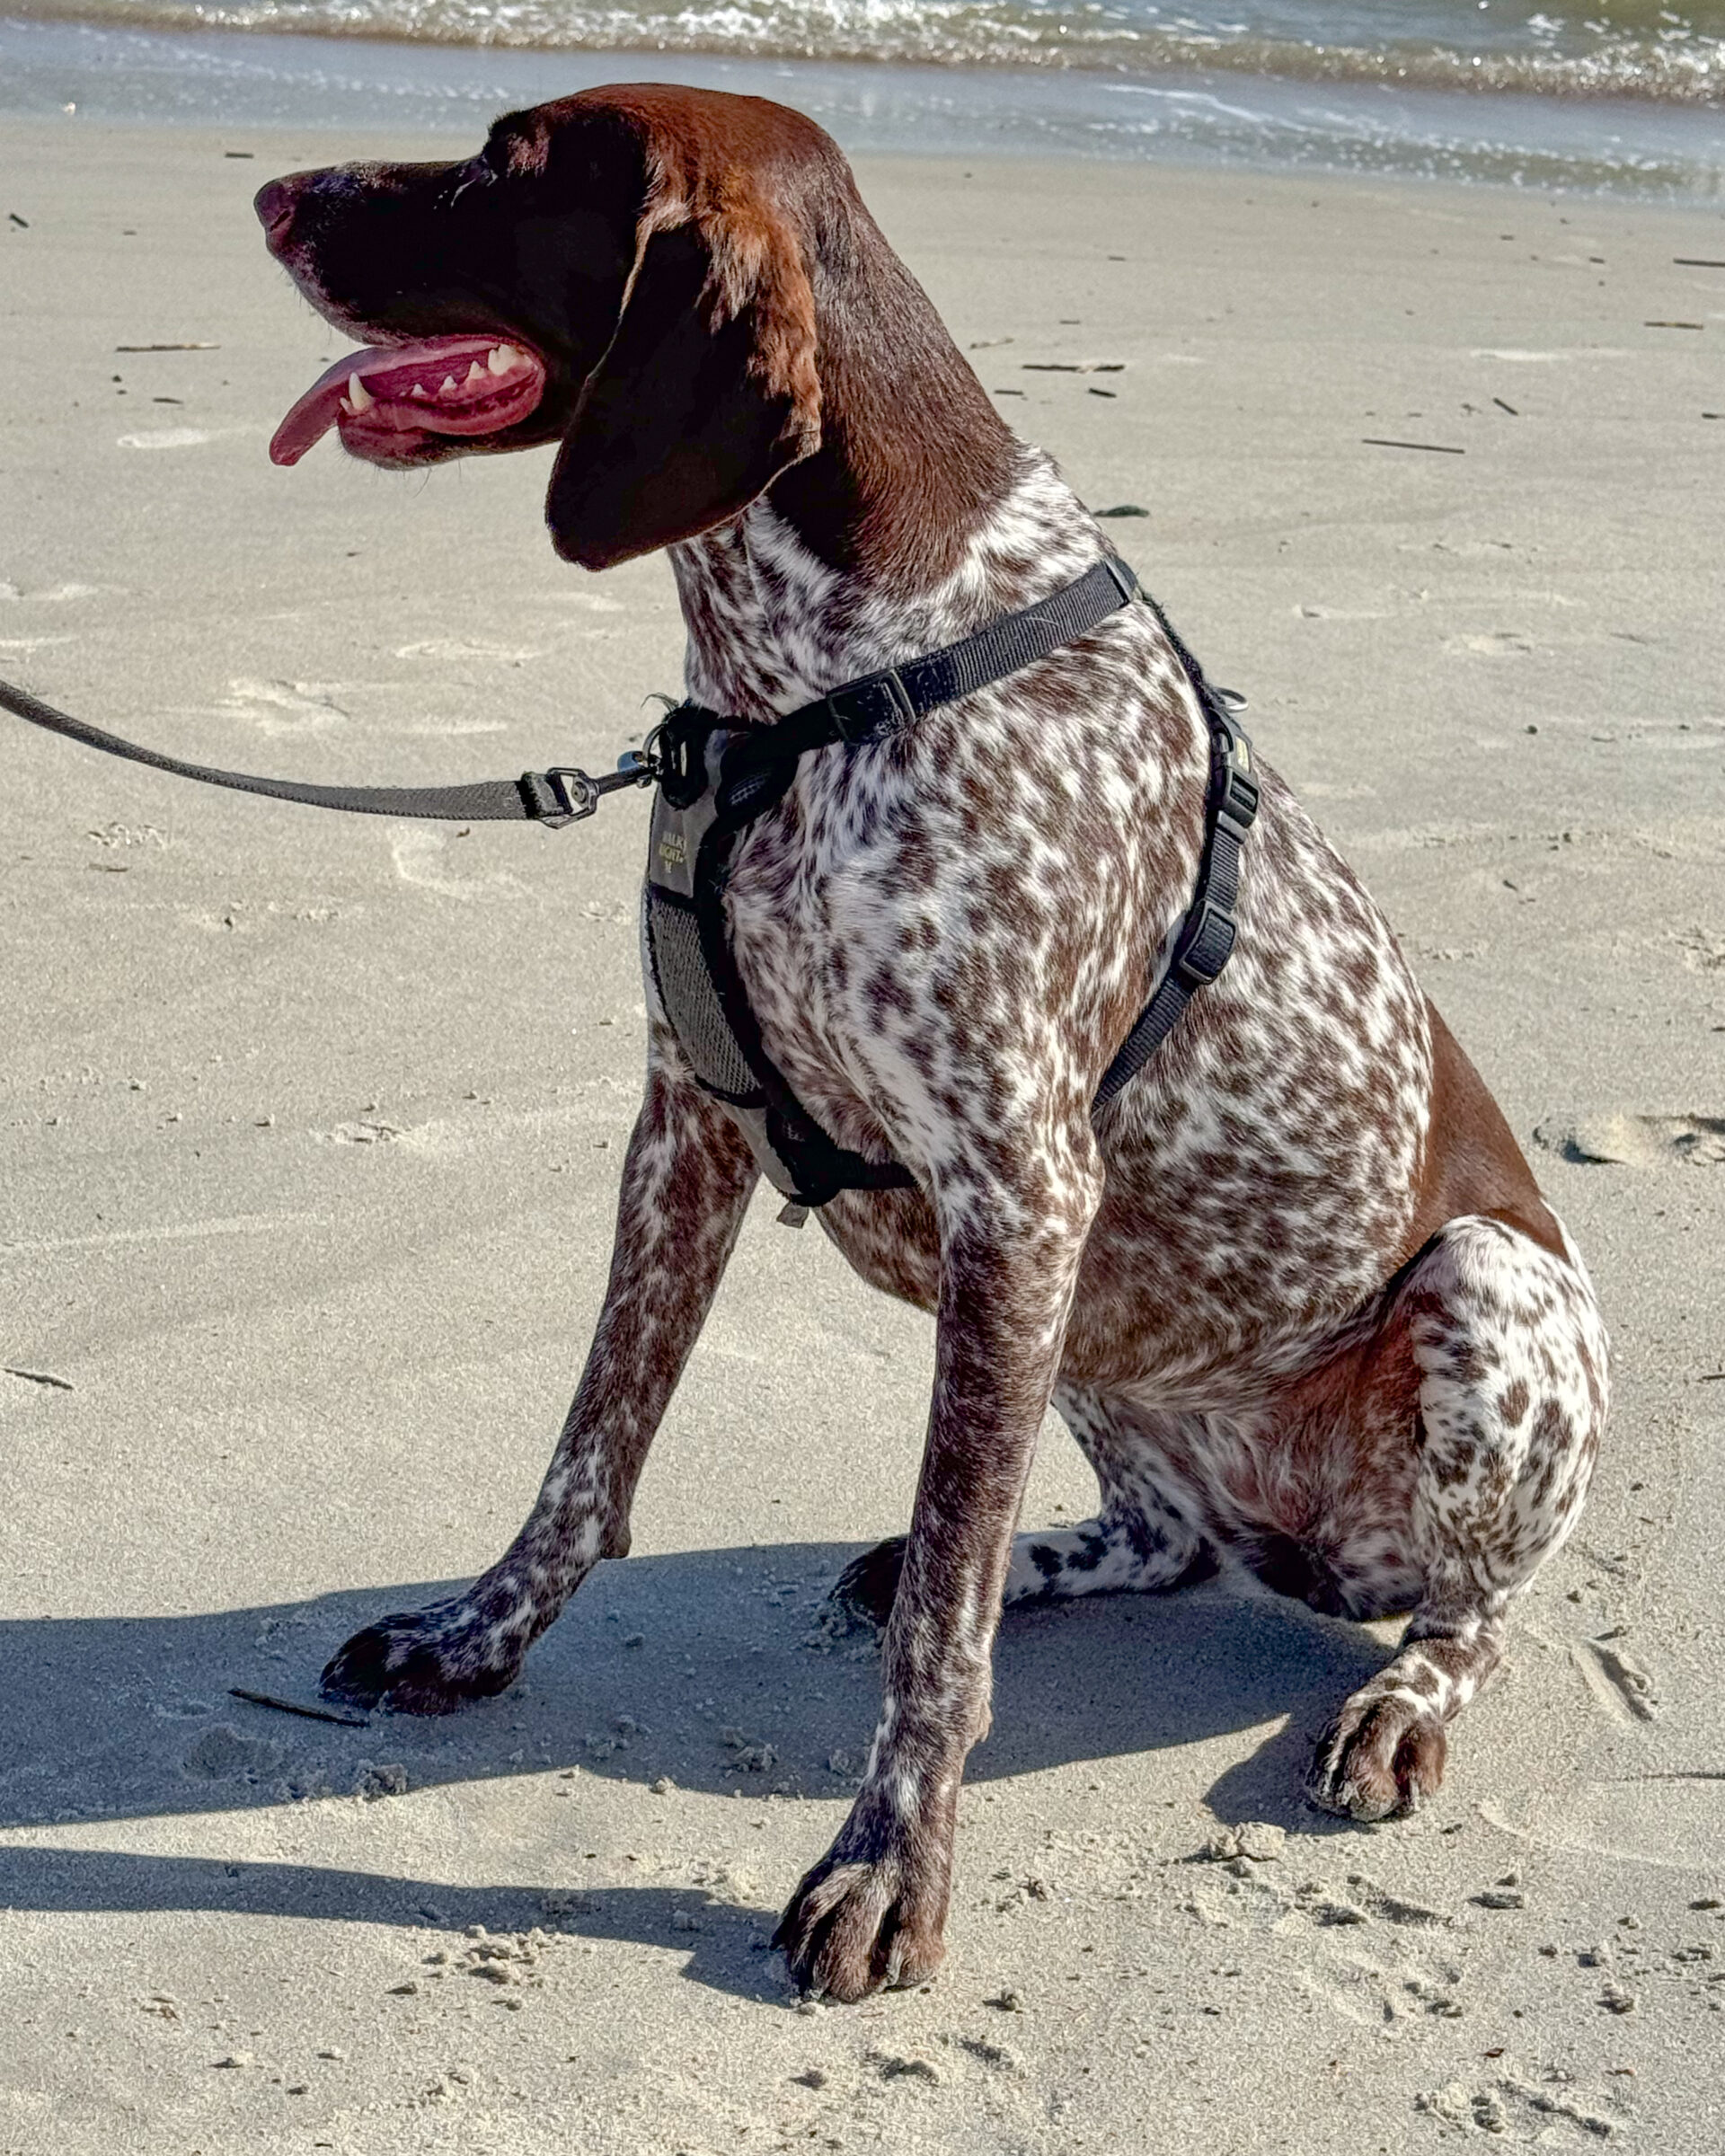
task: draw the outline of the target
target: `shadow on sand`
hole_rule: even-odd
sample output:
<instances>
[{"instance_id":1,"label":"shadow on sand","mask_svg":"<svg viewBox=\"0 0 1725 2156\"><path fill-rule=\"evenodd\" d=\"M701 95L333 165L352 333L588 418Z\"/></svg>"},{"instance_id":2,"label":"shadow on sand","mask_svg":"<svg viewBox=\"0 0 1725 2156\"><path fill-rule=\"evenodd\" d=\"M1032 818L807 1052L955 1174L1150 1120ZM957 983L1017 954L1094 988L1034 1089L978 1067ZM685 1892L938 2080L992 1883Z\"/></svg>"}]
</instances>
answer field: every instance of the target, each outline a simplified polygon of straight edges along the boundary
<instances>
[{"instance_id":1,"label":"shadow on sand","mask_svg":"<svg viewBox=\"0 0 1725 2156\"><path fill-rule=\"evenodd\" d=\"M518 1687L445 1720L376 1715L363 1729L298 1719L232 1699L232 1683L314 1702L321 1664L350 1630L385 1612L417 1607L450 1589L447 1582L359 1591L291 1604L170 1618L19 1621L0 1624L7 1707L0 1826L42 1827L292 1804L311 1796L352 1793L399 1766L411 1789L576 1768L645 1785L667 1775L683 1791L847 1798L878 1708L878 1657L868 1637L818 1641L821 1601L853 1549L820 1544L748 1547L632 1559L602 1566L533 1655ZM1335 1829L1300 1803L1300 1779L1315 1730L1389 1652L1367 1632L1280 1602L1239 1599L1208 1586L1165 1598L1119 1597L1008 1614L997 1649L994 1732L969 1763L972 1784L1282 1724L1208 1792L1223 1819L1265 1818L1309 1833ZM547 1922L544 1886L463 1886L321 1867L16 1845L0 1852L0 1904L49 1912L200 1911L509 1931ZM690 1976L751 1997L779 1996L782 1988L759 1951L759 1914L646 1882L571 1895L562 1929L694 1948Z\"/></svg>"}]
</instances>

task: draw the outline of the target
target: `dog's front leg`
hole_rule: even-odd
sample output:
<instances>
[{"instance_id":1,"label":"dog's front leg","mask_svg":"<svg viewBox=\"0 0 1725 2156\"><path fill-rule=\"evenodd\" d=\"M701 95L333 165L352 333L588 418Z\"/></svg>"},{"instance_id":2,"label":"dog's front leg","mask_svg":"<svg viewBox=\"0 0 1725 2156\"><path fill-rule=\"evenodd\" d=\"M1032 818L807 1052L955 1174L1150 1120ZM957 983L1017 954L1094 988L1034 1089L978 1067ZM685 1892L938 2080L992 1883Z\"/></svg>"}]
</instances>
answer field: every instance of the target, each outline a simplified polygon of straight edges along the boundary
<instances>
[{"instance_id":1,"label":"dog's front leg","mask_svg":"<svg viewBox=\"0 0 1725 2156\"><path fill-rule=\"evenodd\" d=\"M1067 1143L1039 1147L1018 1188L980 1188L969 1173L935 1195L942 1237L934 1400L902 1572L883 1646L884 1704L860 1794L832 1850L800 1883L776 1933L795 1980L808 1993L852 2002L886 1985L911 1986L930 1975L942 1957L959 1786L967 1753L989 1727L992 1650L1014 1529L1040 1426L1057 1374L1078 1263L1101 1190L1101 1173L1086 1122Z\"/></svg>"},{"instance_id":2,"label":"dog's front leg","mask_svg":"<svg viewBox=\"0 0 1725 2156\"><path fill-rule=\"evenodd\" d=\"M684 1073L673 1049L655 1041L643 1104L626 1154L610 1279L588 1360L536 1503L509 1551L462 1595L420 1612L386 1617L349 1639L323 1672L324 1692L346 1700L419 1713L443 1713L509 1685L534 1639L553 1621L598 1558L626 1555L631 1498L651 1441L710 1308L757 1177L754 1160L734 1123Z\"/></svg>"}]
</instances>

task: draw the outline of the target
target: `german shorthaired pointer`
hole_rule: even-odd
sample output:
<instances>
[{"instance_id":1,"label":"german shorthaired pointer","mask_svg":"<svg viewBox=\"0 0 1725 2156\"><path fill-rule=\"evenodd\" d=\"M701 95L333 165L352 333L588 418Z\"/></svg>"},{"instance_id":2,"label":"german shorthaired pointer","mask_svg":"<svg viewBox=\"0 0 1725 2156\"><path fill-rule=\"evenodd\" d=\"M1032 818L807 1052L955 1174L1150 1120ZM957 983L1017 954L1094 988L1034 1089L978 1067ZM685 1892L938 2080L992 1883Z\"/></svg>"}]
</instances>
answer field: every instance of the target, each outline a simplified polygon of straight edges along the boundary
<instances>
[{"instance_id":1,"label":"german shorthaired pointer","mask_svg":"<svg viewBox=\"0 0 1725 2156\"><path fill-rule=\"evenodd\" d=\"M853 1565L841 1591L884 1622L884 1701L859 1797L834 1846L796 1887L778 1935L801 1985L839 2001L924 1979L941 1960L962 1764L989 1724L991 1648L1003 1602L1171 1588L1223 1568L1355 1619L1412 1612L1401 1651L1341 1708L1319 1745L1310 1789L1319 1804L1365 1821L1411 1810L1439 1785L1449 1724L1499 1663L1508 1606L1578 1518L1606 1409L1607 1342L1587 1274L1481 1080L1420 988L1384 920L1273 772L1243 856L1235 955L1144 1071L1092 1118L1092 1099L1190 902L1204 827L1210 745L1193 685L1158 614L1133 604L1063 649L874 744L812 754L735 853L726 897L731 950L767 1050L809 1113L844 1148L909 1168L911 1188L843 1193L818 1215L856 1273L937 1317L937 1379L909 1533ZM690 697L757 729L846 681L943 646L1071 582L1111 550L1047 455L1012 435L861 201L845 159L807 119L758 100L643 84L591 92L504 119L464 163L344 166L272 181L257 198L270 247L320 312L366 344L295 405L271 452L289 464L333 423L349 453L389 468L557 442L547 518L559 553L592 570L668 547L687 624ZM715 1294L759 1172L736 1119L695 1078L651 986L646 1094L625 1162L611 1277L590 1355L536 1505L509 1550L460 1596L360 1631L324 1673L332 1693L429 1714L502 1689L597 1560L628 1551L631 1499L650 1445ZM1051 1397L1098 1474L1098 1515L1073 1530L1014 1535L1038 1432Z\"/></svg>"}]
</instances>

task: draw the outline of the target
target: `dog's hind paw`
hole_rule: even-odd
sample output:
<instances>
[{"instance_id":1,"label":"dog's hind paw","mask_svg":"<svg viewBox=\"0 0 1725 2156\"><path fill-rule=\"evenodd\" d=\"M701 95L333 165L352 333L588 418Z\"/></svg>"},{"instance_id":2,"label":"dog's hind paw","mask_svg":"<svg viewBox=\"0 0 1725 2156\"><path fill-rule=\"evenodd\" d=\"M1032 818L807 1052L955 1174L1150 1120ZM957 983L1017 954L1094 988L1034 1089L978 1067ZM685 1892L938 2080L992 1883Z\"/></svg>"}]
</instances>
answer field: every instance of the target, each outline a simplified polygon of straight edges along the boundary
<instances>
[{"instance_id":1,"label":"dog's hind paw","mask_svg":"<svg viewBox=\"0 0 1725 2156\"><path fill-rule=\"evenodd\" d=\"M325 1697L351 1705L423 1715L444 1714L506 1689L519 1671L526 1641L499 1639L481 1611L460 1600L417 1613L389 1615L355 1634L333 1656L322 1673L321 1690Z\"/></svg>"},{"instance_id":2,"label":"dog's hind paw","mask_svg":"<svg viewBox=\"0 0 1725 2156\"><path fill-rule=\"evenodd\" d=\"M845 1630L885 1629L896 1595L905 1556L907 1538L897 1535L878 1544L846 1565L829 1592L825 1607Z\"/></svg>"}]
</instances>

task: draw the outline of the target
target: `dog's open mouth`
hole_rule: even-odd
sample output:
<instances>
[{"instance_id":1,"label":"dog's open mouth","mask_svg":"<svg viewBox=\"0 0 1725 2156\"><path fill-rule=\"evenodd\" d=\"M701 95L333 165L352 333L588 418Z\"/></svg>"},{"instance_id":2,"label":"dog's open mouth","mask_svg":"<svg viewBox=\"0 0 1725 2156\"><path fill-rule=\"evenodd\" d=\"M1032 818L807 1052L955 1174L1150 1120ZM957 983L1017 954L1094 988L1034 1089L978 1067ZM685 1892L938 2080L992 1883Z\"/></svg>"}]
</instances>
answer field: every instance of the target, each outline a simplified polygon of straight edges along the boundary
<instances>
[{"instance_id":1,"label":"dog's open mouth","mask_svg":"<svg viewBox=\"0 0 1725 2156\"><path fill-rule=\"evenodd\" d=\"M270 444L270 458L279 465L293 465L334 425L345 446L372 461L410 460L430 437L473 437L497 433L529 417L545 392L544 361L518 344L480 334L438 337L390 347L370 346L337 362L289 409Z\"/></svg>"}]
</instances>

